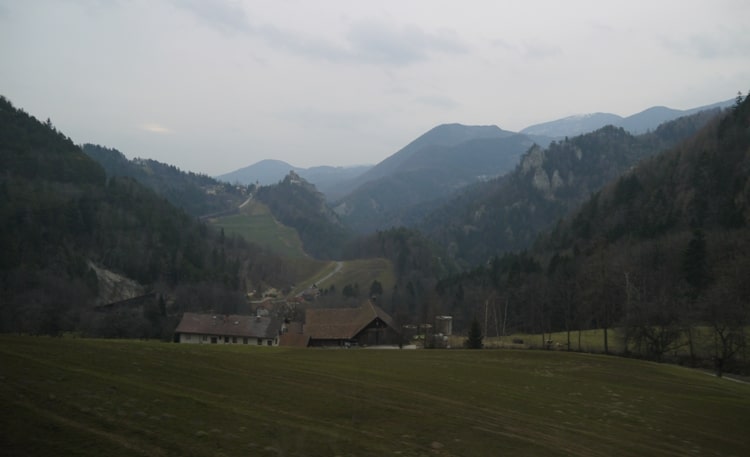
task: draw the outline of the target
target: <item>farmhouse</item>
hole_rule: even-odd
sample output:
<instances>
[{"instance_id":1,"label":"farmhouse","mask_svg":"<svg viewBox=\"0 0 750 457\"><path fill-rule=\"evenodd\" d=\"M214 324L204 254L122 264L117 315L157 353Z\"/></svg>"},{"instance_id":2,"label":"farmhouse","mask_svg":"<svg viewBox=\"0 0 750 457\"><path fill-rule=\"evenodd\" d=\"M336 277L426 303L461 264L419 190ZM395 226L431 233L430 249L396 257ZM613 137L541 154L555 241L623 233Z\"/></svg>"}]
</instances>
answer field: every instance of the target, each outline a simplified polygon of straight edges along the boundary
<instances>
[{"instance_id":1,"label":"farmhouse","mask_svg":"<svg viewBox=\"0 0 750 457\"><path fill-rule=\"evenodd\" d=\"M369 301L357 308L306 309L304 329L304 335L309 338L308 346L346 346L354 344L362 346L397 344L399 340L399 334L391 317L376 305Z\"/></svg>"},{"instance_id":2,"label":"farmhouse","mask_svg":"<svg viewBox=\"0 0 750 457\"><path fill-rule=\"evenodd\" d=\"M281 332L281 321L274 317L239 315L220 315L189 313L185 313L175 331L176 336L180 343L209 344L248 344L270 346L278 346Z\"/></svg>"}]
</instances>

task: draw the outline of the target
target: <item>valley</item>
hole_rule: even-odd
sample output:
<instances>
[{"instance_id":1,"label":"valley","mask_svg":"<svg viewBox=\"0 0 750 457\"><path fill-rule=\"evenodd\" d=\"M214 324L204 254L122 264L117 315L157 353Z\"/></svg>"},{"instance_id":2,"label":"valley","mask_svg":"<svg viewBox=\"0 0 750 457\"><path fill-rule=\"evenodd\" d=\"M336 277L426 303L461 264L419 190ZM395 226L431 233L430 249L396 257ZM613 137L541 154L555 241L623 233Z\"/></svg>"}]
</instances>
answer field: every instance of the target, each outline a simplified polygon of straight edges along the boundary
<instances>
[{"instance_id":1,"label":"valley","mask_svg":"<svg viewBox=\"0 0 750 457\"><path fill-rule=\"evenodd\" d=\"M303 326L307 310L361 307L370 301L378 304L389 325L429 328L438 316L451 316L455 336L464 336L474 321L490 321L511 333L547 335L557 332L603 330L599 351L712 369L712 360L722 359L719 371L745 373L746 290L741 272L746 270L747 176L746 100L738 99L731 109L696 110L636 136L614 125L562 140L526 136L494 127L447 124L435 127L357 177L342 177L340 190L350 185L348 197L333 201L293 169L273 184L231 184L146 159L128 159L117 150L89 144L79 149L53 129L7 104L5 118L55 146L33 150L41 160L62 160L61 165L29 175L23 161L32 139L6 131L13 154L5 166L14 173L4 178L5 212L14 223L2 235L6 247L4 329L23 333L171 339L183 313L265 314ZM698 328L708 328L718 343L709 351L696 351ZM127 307L132 299L135 309L125 320L102 312ZM120 289L105 284L111 274L134 286ZM19 247L36 244L42 249L31 257ZM135 290L154 302L144 304L126 290ZM88 167L89 181L78 182L81 165ZM57 242L48 246L37 241L51 236ZM268 163L277 171L289 164ZM33 195L30 206L19 195ZM62 210L48 212L51 201Z\"/></svg>"}]
</instances>

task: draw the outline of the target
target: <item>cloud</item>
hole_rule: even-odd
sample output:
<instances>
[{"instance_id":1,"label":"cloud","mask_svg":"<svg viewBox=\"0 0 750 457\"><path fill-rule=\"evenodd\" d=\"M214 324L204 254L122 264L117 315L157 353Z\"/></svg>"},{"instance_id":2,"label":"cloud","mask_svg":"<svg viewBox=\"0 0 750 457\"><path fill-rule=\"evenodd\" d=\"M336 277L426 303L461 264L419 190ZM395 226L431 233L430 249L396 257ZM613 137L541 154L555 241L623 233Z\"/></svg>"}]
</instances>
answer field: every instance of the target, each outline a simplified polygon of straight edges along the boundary
<instances>
[{"instance_id":1,"label":"cloud","mask_svg":"<svg viewBox=\"0 0 750 457\"><path fill-rule=\"evenodd\" d=\"M735 58L739 57L744 58L750 55L750 36L743 30L730 29L725 27L719 27L714 33L701 35L695 34L681 40L676 40L665 37L662 41L666 48L681 54L708 60L727 58Z\"/></svg>"},{"instance_id":2,"label":"cloud","mask_svg":"<svg viewBox=\"0 0 750 457\"><path fill-rule=\"evenodd\" d=\"M360 22L351 27L347 36L354 59L369 63L381 63L397 65L406 65L427 59L430 54L462 54L468 51L467 46L463 44L455 33L449 30L443 29L433 33L426 32L418 26L410 24L400 26L377 21L368 20Z\"/></svg>"},{"instance_id":3,"label":"cloud","mask_svg":"<svg viewBox=\"0 0 750 457\"><path fill-rule=\"evenodd\" d=\"M491 42L493 46L501 48L525 58L536 60L541 60L557 56L563 53L562 49L558 46L539 41L524 41L520 43L512 43L508 41L500 39L498 39Z\"/></svg>"},{"instance_id":4,"label":"cloud","mask_svg":"<svg viewBox=\"0 0 750 457\"><path fill-rule=\"evenodd\" d=\"M150 123L146 124L140 125L140 129L153 133L162 134L168 134L175 133L171 129L155 123Z\"/></svg>"},{"instance_id":5,"label":"cloud","mask_svg":"<svg viewBox=\"0 0 750 457\"><path fill-rule=\"evenodd\" d=\"M204 25L223 32L236 32L262 41L272 48L284 50L294 55L337 63L355 63L402 66L425 60L434 54L463 54L469 50L453 30L442 29L432 32L426 31L414 24L398 24L373 20L361 20L353 23L339 40L324 39L294 30L282 28L274 24L265 22L253 23L240 4L227 0L173 0L177 7L188 12Z\"/></svg>"},{"instance_id":6,"label":"cloud","mask_svg":"<svg viewBox=\"0 0 750 457\"><path fill-rule=\"evenodd\" d=\"M235 32L254 33L254 29L249 21L246 13L239 3L227 0L174 0L174 4L178 7L190 12L203 23L208 26L224 32L230 31Z\"/></svg>"},{"instance_id":7,"label":"cloud","mask_svg":"<svg viewBox=\"0 0 750 457\"><path fill-rule=\"evenodd\" d=\"M376 120L371 113L352 111L338 111L322 110L308 107L279 114L279 118L296 123L302 126L308 127L350 131L351 130L357 130L365 126L372 125Z\"/></svg>"},{"instance_id":8,"label":"cloud","mask_svg":"<svg viewBox=\"0 0 750 457\"><path fill-rule=\"evenodd\" d=\"M415 101L421 104L429 106L448 110L453 109L460 107L460 104L451 98L439 96L421 96L415 98Z\"/></svg>"}]
</instances>

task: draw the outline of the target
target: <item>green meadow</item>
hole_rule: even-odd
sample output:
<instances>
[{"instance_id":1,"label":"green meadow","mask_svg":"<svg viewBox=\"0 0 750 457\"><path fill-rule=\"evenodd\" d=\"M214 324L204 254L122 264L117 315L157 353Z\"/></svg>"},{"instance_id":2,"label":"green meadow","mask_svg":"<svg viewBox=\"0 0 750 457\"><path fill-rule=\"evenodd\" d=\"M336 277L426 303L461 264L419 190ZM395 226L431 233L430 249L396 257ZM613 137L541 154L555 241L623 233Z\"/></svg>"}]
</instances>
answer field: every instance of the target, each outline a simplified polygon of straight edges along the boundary
<instances>
[{"instance_id":1,"label":"green meadow","mask_svg":"<svg viewBox=\"0 0 750 457\"><path fill-rule=\"evenodd\" d=\"M328 350L188 345L152 342L1 336L0 341L0 400L3 407L0 440L1 455L154 456L562 456L745 456L750 447L750 385L717 378L684 368L613 357L551 351L486 350Z\"/></svg>"},{"instance_id":2,"label":"green meadow","mask_svg":"<svg viewBox=\"0 0 750 457\"><path fill-rule=\"evenodd\" d=\"M303 258L307 256L303 249L302 243L296 231L278 222L264 204L256 201L252 201L235 214L210 220L211 223L224 229L226 234L238 235L249 241L265 247L283 256L291 258Z\"/></svg>"}]
</instances>

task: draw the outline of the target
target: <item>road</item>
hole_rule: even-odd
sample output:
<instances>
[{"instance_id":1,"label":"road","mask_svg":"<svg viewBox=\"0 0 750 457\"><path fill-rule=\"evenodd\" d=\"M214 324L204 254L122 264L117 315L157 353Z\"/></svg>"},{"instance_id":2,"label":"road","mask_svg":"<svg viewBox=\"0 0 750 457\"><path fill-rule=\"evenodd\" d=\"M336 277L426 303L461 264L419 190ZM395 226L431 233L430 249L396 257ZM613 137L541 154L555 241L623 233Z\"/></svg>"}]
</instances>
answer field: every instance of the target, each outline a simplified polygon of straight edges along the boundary
<instances>
[{"instance_id":1,"label":"road","mask_svg":"<svg viewBox=\"0 0 750 457\"><path fill-rule=\"evenodd\" d=\"M343 267L343 261L336 261L336 265L334 270L322 277L318 278L311 284L308 287L319 284L329 279L336 274L340 272ZM300 296L305 292L303 290L296 294L296 296Z\"/></svg>"}]
</instances>

